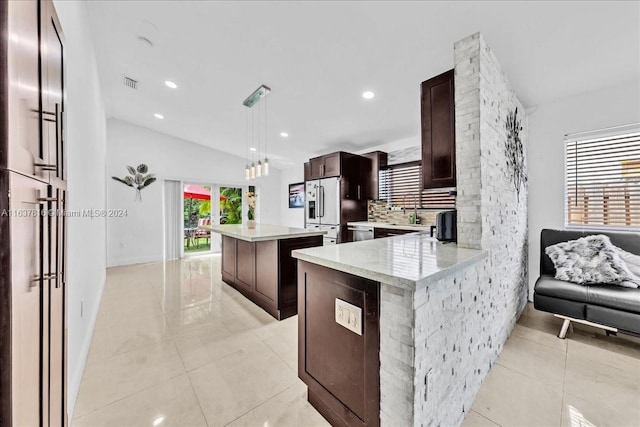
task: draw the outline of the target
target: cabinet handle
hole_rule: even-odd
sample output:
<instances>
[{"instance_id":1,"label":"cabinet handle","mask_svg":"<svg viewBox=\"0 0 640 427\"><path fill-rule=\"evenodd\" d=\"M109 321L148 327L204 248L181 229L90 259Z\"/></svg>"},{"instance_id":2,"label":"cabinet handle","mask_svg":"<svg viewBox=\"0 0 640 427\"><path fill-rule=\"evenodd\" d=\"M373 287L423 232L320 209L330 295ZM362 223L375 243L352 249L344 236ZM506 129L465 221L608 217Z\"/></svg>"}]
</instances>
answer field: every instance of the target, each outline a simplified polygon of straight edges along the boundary
<instances>
[{"instance_id":1,"label":"cabinet handle","mask_svg":"<svg viewBox=\"0 0 640 427\"><path fill-rule=\"evenodd\" d=\"M360 200L361 200L361 185L358 184L357 187L357 199Z\"/></svg>"},{"instance_id":2,"label":"cabinet handle","mask_svg":"<svg viewBox=\"0 0 640 427\"><path fill-rule=\"evenodd\" d=\"M53 197L44 197L36 199L41 202L57 202L58 200L57 198Z\"/></svg>"},{"instance_id":3,"label":"cabinet handle","mask_svg":"<svg viewBox=\"0 0 640 427\"><path fill-rule=\"evenodd\" d=\"M50 274L46 274L41 277L40 277L33 279L33 282L38 282L41 280L52 280L57 278L57 273L52 273Z\"/></svg>"},{"instance_id":4,"label":"cabinet handle","mask_svg":"<svg viewBox=\"0 0 640 427\"><path fill-rule=\"evenodd\" d=\"M41 170L51 171L55 171L57 168L58 167L54 164L42 163L35 163L34 166L43 169Z\"/></svg>"}]
</instances>

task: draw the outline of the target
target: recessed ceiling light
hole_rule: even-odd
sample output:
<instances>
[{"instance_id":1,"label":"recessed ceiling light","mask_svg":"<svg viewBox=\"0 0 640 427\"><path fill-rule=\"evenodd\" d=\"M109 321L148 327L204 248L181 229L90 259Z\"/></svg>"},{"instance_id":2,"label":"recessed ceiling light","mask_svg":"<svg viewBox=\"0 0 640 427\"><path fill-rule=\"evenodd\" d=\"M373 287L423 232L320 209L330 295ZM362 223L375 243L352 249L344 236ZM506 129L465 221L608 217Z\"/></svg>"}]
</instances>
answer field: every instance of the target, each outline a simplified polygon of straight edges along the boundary
<instances>
[{"instance_id":1,"label":"recessed ceiling light","mask_svg":"<svg viewBox=\"0 0 640 427\"><path fill-rule=\"evenodd\" d=\"M257 151L257 149L253 147L250 147L250 150L253 152Z\"/></svg>"},{"instance_id":2,"label":"recessed ceiling light","mask_svg":"<svg viewBox=\"0 0 640 427\"><path fill-rule=\"evenodd\" d=\"M153 115L158 119L164 119L164 116L162 114L156 113Z\"/></svg>"},{"instance_id":3,"label":"recessed ceiling light","mask_svg":"<svg viewBox=\"0 0 640 427\"><path fill-rule=\"evenodd\" d=\"M374 98L375 94L373 92L369 91L365 91L364 93L363 91L362 97L366 99L370 99Z\"/></svg>"},{"instance_id":4,"label":"recessed ceiling light","mask_svg":"<svg viewBox=\"0 0 640 427\"><path fill-rule=\"evenodd\" d=\"M290 135L286 132L282 132L281 131L280 136L285 138L289 136Z\"/></svg>"},{"instance_id":5,"label":"recessed ceiling light","mask_svg":"<svg viewBox=\"0 0 640 427\"><path fill-rule=\"evenodd\" d=\"M177 84L171 81L165 81L165 85L169 87L170 88L175 89L177 88Z\"/></svg>"}]
</instances>

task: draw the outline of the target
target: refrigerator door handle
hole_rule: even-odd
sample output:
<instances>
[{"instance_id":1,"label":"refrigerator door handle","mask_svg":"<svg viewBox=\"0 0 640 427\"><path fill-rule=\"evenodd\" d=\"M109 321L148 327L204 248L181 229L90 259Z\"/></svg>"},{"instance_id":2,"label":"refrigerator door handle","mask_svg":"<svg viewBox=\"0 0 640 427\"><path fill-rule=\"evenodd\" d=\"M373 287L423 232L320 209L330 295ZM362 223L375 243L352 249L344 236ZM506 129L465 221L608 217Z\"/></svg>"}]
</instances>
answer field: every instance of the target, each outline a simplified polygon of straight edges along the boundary
<instances>
[{"instance_id":1,"label":"refrigerator door handle","mask_svg":"<svg viewBox=\"0 0 640 427\"><path fill-rule=\"evenodd\" d=\"M319 186L320 193L320 216L321 218L324 217L325 213L325 201L324 186L320 185L322 186Z\"/></svg>"}]
</instances>

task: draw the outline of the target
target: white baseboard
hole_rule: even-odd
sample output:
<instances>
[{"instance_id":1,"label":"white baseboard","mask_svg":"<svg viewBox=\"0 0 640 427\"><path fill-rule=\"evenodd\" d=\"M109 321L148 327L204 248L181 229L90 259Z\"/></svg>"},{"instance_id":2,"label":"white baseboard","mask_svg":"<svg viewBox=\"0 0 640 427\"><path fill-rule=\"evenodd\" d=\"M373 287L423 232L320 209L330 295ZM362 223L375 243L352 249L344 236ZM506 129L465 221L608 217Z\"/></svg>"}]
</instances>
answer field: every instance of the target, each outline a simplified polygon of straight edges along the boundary
<instances>
[{"instance_id":1,"label":"white baseboard","mask_svg":"<svg viewBox=\"0 0 640 427\"><path fill-rule=\"evenodd\" d=\"M77 399L79 392L83 374L91 344L100 305L106 280L106 275L100 287L99 296L96 302L96 306L93 311L93 315L90 320L89 329L84 341L80 350L79 362L74 371L67 379L67 407L69 423L70 425L72 419Z\"/></svg>"},{"instance_id":2,"label":"white baseboard","mask_svg":"<svg viewBox=\"0 0 640 427\"><path fill-rule=\"evenodd\" d=\"M164 260L162 254L157 256L150 256L127 258L116 258L107 260L107 268L113 267L130 265L137 264L155 262L160 262Z\"/></svg>"}]
</instances>

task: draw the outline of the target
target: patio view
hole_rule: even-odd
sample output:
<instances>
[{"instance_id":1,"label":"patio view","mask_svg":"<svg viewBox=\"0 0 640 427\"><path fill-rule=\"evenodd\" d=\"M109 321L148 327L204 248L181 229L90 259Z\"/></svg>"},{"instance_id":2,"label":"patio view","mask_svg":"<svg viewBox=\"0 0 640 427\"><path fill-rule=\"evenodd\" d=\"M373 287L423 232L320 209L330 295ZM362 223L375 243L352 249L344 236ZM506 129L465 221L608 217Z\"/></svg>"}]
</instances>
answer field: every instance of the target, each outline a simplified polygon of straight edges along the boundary
<instances>
[{"instance_id":1,"label":"patio view","mask_svg":"<svg viewBox=\"0 0 640 427\"><path fill-rule=\"evenodd\" d=\"M205 185L185 184L184 189L184 254L213 251L219 251L219 242L212 241L211 232L201 227L214 224L242 224L242 201L243 189L238 187L222 187ZM211 202L212 196L219 199L218 207L220 216L213 215ZM255 191L255 187L249 187L250 191Z\"/></svg>"}]
</instances>

